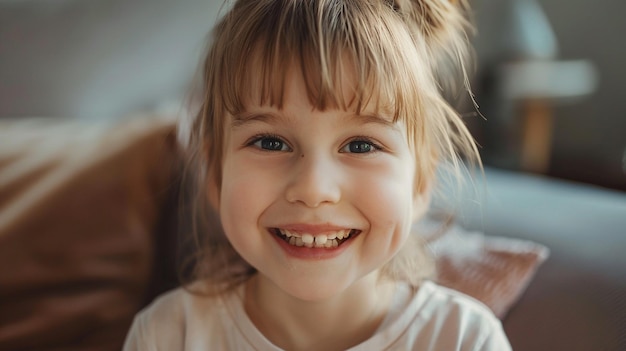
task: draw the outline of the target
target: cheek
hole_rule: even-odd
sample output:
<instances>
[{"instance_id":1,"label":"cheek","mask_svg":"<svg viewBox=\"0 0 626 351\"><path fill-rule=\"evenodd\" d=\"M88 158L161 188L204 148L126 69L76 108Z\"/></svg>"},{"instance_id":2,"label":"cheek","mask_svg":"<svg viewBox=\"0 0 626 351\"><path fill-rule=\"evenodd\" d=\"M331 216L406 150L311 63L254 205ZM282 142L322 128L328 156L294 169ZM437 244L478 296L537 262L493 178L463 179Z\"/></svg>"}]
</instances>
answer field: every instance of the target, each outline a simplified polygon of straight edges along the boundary
<instances>
[{"instance_id":1,"label":"cheek","mask_svg":"<svg viewBox=\"0 0 626 351\"><path fill-rule=\"evenodd\" d=\"M372 269L380 267L397 255L409 237L412 220L412 205L411 188L412 182L392 177L364 179L363 186L360 192L355 193L356 206L369 222L370 228L369 235L365 236L363 247L363 257L367 257L368 262L372 265Z\"/></svg>"},{"instance_id":2,"label":"cheek","mask_svg":"<svg viewBox=\"0 0 626 351\"><path fill-rule=\"evenodd\" d=\"M363 210L370 219L373 225L380 227L392 229L393 228L402 229L411 224L412 202L412 191L414 174L409 167L405 166L401 163L391 163L378 165L363 173L359 176L360 182L359 186L353 190L355 197L356 204L360 204Z\"/></svg>"},{"instance_id":3,"label":"cheek","mask_svg":"<svg viewBox=\"0 0 626 351\"><path fill-rule=\"evenodd\" d=\"M271 203L275 197L277 183L276 176L273 172L268 171L269 167L259 168L250 163L245 160L233 160L225 162L223 170L223 181L220 196L220 212L225 230L235 227L248 226L254 224L256 225L262 213Z\"/></svg>"},{"instance_id":4,"label":"cheek","mask_svg":"<svg viewBox=\"0 0 626 351\"><path fill-rule=\"evenodd\" d=\"M262 173L254 172L248 167L243 167L241 162L224 162L223 179L220 195L219 212L222 227L228 239L235 249L246 261L254 266L260 263L257 253L263 242L262 236L258 235L259 221L268 204L268 180Z\"/></svg>"}]
</instances>

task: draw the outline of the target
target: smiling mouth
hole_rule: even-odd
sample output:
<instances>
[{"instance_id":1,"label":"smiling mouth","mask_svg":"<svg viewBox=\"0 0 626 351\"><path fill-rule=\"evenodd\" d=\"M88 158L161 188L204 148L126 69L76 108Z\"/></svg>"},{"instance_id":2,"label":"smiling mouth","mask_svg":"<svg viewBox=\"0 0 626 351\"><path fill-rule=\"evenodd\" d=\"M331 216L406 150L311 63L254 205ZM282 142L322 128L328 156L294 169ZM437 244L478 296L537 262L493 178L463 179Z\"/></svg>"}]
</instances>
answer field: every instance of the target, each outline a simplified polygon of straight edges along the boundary
<instances>
[{"instance_id":1,"label":"smiling mouth","mask_svg":"<svg viewBox=\"0 0 626 351\"><path fill-rule=\"evenodd\" d=\"M288 244L298 247L317 248L326 248L331 249L337 247L349 239L357 235L362 231L354 229L348 229L329 232L323 234L315 235L308 233L301 233L288 230L287 229L273 228L270 231Z\"/></svg>"}]
</instances>

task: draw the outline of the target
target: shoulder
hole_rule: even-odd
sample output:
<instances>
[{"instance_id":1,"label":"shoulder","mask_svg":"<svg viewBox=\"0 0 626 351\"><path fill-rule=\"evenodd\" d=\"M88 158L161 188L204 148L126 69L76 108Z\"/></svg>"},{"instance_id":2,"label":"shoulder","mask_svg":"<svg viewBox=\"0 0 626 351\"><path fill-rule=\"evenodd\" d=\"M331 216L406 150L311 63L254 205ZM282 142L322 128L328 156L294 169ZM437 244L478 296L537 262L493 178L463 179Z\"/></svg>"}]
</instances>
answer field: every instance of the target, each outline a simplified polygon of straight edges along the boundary
<instances>
[{"instance_id":1,"label":"shoulder","mask_svg":"<svg viewBox=\"0 0 626 351\"><path fill-rule=\"evenodd\" d=\"M432 312L443 313L447 315L456 315L471 316L489 322L499 323L499 320L494 316L492 311L485 305L481 302L473 298L458 291L441 286L429 281L425 281L420 287L414 298L422 300L424 310Z\"/></svg>"},{"instance_id":2,"label":"shoulder","mask_svg":"<svg viewBox=\"0 0 626 351\"><path fill-rule=\"evenodd\" d=\"M215 297L199 294L183 288L179 288L159 296L136 316L127 337L124 350L181 350L186 349L186 341L197 332L195 330L201 326L208 331L213 326L220 326L229 313L225 309L223 297Z\"/></svg>"},{"instance_id":3,"label":"shoulder","mask_svg":"<svg viewBox=\"0 0 626 351\"><path fill-rule=\"evenodd\" d=\"M427 281L422 284L416 292L411 303L415 319L409 328L413 330L413 334L419 344L424 341L429 345L436 345L436 348L418 348L436 350L440 349L453 350L510 350L510 346L502 328L501 322L495 317L490 309L481 302L455 290L449 289Z\"/></svg>"}]
</instances>

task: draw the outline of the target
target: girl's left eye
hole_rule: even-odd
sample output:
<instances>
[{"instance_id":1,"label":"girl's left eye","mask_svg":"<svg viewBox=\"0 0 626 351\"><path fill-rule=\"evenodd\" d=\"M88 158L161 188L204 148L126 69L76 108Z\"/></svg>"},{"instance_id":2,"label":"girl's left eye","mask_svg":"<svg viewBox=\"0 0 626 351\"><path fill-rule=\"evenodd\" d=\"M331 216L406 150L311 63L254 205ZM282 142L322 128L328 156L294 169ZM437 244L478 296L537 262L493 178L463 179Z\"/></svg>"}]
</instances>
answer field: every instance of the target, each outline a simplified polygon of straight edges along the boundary
<instances>
[{"instance_id":1,"label":"girl's left eye","mask_svg":"<svg viewBox=\"0 0 626 351\"><path fill-rule=\"evenodd\" d=\"M358 139L351 141L341 148L340 152L349 153L360 153L358 154L370 153L381 150L379 146L371 141L362 139Z\"/></svg>"}]
</instances>

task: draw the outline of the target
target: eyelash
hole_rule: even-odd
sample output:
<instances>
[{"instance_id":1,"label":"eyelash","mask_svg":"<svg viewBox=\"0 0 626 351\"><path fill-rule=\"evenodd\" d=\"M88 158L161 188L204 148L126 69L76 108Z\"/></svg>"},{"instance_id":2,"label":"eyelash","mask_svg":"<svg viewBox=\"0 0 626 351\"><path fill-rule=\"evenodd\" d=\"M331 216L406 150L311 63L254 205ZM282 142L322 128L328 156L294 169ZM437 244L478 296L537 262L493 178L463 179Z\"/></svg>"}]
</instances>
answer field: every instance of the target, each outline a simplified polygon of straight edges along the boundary
<instances>
[{"instance_id":1,"label":"eyelash","mask_svg":"<svg viewBox=\"0 0 626 351\"><path fill-rule=\"evenodd\" d=\"M385 150L384 149L381 145L376 142L372 140L372 138L364 136L356 136L358 137L354 137L342 146L341 150L344 150L347 146L348 148L351 143L358 142L362 142L367 144L371 146L371 151L367 152L363 152L363 154L369 154L381 151ZM339 151L342 152L346 152L344 151Z\"/></svg>"},{"instance_id":2,"label":"eyelash","mask_svg":"<svg viewBox=\"0 0 626 351\"><path fill-rule=\"evenodd\" d=\"M254 147L260 150L270 152L284 152L293 150L289 144L281 137L275 134L267 133L262 134L258 134L250 138L245 144L246 147ZM363 154L369 154L384 150L384 147L378 143L372 140L372 138L365 136L356 136L348 141L341 147L340 152L345 153L350 153L343 150L350 145L355 142L362 142L367 144L371 146L371 151L363 152ZM261 146L256 146L257 143L264 140L268 139L278 141L288 148L288 150L275 150L262 148Z\"/></svg>"}]
</instances>

